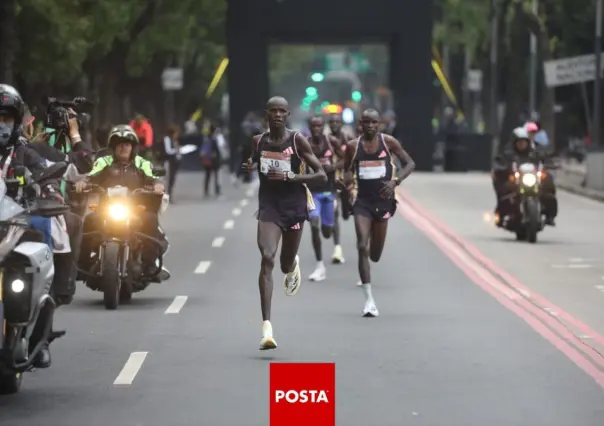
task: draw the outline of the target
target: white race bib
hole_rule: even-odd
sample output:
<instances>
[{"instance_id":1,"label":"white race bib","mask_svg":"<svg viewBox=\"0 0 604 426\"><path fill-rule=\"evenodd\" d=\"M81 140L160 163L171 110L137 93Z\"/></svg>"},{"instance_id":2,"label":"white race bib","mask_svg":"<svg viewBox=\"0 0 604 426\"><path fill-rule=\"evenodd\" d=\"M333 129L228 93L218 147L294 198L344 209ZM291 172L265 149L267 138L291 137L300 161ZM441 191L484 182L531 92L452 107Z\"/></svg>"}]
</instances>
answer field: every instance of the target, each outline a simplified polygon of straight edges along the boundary
<instances>
[{"instance_id":1,"label":"white race bib","mask_svg":"<svg viewBox=\"0 0 604 426\"><path fill-rule=\"evenodd\" d=\"M262 150L260 158L260 170L262 174L268 174L269 169L273 168L277 169L282 172L288 172L292 171L291 164L291 156L279 152L263 151Z\"/></svg>"},{"instance_id":2,"label":"white race bib","mask_svg":"<svg viewBox=\"0 0 604 426\"><path fill-rule=\"evenodd\" d=\"M359 179L365 180L369 180L382 179L386 176L386 166L383 160L378 160L376 161L359 161Z\"/></svg>"}]
</instances>

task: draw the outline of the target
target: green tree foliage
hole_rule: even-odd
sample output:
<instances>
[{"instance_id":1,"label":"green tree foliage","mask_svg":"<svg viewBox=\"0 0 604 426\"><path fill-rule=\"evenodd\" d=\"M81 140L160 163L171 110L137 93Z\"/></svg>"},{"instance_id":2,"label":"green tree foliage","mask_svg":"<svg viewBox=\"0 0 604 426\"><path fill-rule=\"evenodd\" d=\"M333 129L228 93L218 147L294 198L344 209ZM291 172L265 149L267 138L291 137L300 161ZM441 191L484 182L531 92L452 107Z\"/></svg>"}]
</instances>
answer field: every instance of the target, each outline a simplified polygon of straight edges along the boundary
<instances>
[{"instance_id":1,"label":"green tree foliage","mask_svg":"<svg viewBox=\"0 0 604 426\"><path fill-rule=\"evenodd\" d=\"M185 68L185 91L192 89L195 98L207 86L224 52L224 24L226 0L21 0L17 2L15 16L2 18L14 20L16 30L15 61L12 71L14 81L26 98L38 100L41 94L93 96L97 92L100 113L116 109L124 116L123 101L134 96L133 102L161 102L161 72L166 65ZM144 85L146 89L145 100L136 88ZM0 51L3 56L9 53Z\"/></svg>"}]
</instances>

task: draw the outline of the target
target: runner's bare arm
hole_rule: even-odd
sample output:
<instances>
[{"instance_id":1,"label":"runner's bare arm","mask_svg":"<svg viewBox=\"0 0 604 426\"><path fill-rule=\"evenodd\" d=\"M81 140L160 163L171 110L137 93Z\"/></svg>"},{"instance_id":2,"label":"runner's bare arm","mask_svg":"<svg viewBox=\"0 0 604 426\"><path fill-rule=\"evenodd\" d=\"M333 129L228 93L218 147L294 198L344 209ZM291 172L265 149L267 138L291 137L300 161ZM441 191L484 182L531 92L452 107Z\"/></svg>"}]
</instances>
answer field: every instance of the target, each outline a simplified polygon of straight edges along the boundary
<instances>
[{"instance_id":1,"label":"runner's bare arm","mask_svg":"<svg viewBox=\"0 0 604 426\"><path fill-rule=\"evenodd\" d=\"M384 141L391 153L392 153L398 157L404 165L398 176L397 180L397 185L399 184L409 176L415 168L415 162L410 156L402 147L399 141L395 138L389 135L384 135Z\"/></svg>"},{"instance_id":2,"label":"runner's bare arm","mask_svg":"<svg viewBox=\"0 0 604 426\"><path fill-rule=\"evenodd\" d=\"M353 182L353 173L352 169L354 157L356 151L358 140L351 140L347 145L347 147L344 153L344 180L347 185Z\"/></svg>"},{"instance_id":3,"label":"runner's bare arm","mask_svg":"<svg viewBox=\"0 0 604 426\"><path fill-rule=\"evenodd\" d=\"M338 162L335 164L335 168L338 169L342 169L344 164L344 152L342 149L342 144L341 140L335 137L331 136L329 136L329 141L338 158Z\"/></svg>"},{"instance_id":4,"label":"runner's bare arm","mask_svg":"<svg viewBox=\"0 0 604 426\"><path fill-rule=\"evenodd\" d=\"M304 136L297 134L294 141L296 145L297 151L300 156L315 172L307 174L298 175L291 181L304 183L311 182L323 183L327 182L327 176L320 162L313 152L309 142Z\"/></svg>"},{"instance_id":5,"label":"runner's bare arm","mask_svg":"<svg viewBox=\"0 0 604 426\"><path fill-rule=\"evenodd\" d=\"M254 159L257 158L257 148L261 135L252 136L250 150L250 154L249 156L242 165L242 168L250 173L253 169L254 165Z\"/></svg>"}]
</instances>

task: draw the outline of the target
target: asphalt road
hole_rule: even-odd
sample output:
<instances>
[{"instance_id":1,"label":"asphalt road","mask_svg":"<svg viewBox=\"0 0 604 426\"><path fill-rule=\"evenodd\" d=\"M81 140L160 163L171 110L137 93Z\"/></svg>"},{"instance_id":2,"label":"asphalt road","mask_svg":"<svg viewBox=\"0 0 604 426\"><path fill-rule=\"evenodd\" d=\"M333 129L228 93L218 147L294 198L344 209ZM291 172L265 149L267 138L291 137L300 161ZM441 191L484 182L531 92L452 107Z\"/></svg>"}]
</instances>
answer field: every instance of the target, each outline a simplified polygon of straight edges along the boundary
<instances>
[{"instance_id":1,"label":"asphalt road","mask_svg":"<svg viewBox=\"0 0 604 426\"><path fill-rule=\"evenodd\" d=\"M100 295L81 287L72 306L60 310L58 322L69 334L53 345L53 368L26 375L21 394L0 398L0 426L164 426L266 426L268 422L268 365L270 361L335 361L337 366L337 424L344 426L486 426L601 426L604 421L603 358L573 338L554 316L544 314L508 286L475 255L461 249L415 205L401 203L401 213L390 221L387 247L379 264L372 266L374 293L381 317L373 319L362 318L363 297L357 281L353 223L343 223L343 244L349 263L328 267L328 280L317 284L306 281L297 297L286 298L280 286L282 274L276 274L272 325L280 348L271 352L258 352L261 328L257 278L259 263L255 232L255 195L252 188L225 188L225 196L218 200L201 200L201 176L182 175L177 186L179 203L171 207L162 221L172 244L167 260L173 279L135 296L132 304L110 313L103 308ZM569 244L569 253L601 242L565 230L569 220L561 218L558 229L543 235L544 244L528 248L507 242L462 207L492 209L492 199L484 206L470 194L457 204L446 204L466 190L461 188L451 196L433 188L450 184L442 177L417 175L410 178L405 190L440 217L464 227L472 220L476 223L468 238L481 238L524 265L532 285L547 288L550 274L571 274L564 269L551 269L540 259L558 253L557 248ZM315 266L308 233L299 252L305 279ZM131 356L130 377L121 377L130 385L113 385ZM187 297L178 313L165 314L178 295ZM576 282L566 283L571 289L583 286L584 275L574 275ZM594 289L591 303L600 305L604 295ZM325 242L326 254L331 254L332 242ZM604 325L596 316L591 327ZM546 244L547 237L560 244ZM572 315L583 312L578 306Z\"/></svg>"}]
</instances>

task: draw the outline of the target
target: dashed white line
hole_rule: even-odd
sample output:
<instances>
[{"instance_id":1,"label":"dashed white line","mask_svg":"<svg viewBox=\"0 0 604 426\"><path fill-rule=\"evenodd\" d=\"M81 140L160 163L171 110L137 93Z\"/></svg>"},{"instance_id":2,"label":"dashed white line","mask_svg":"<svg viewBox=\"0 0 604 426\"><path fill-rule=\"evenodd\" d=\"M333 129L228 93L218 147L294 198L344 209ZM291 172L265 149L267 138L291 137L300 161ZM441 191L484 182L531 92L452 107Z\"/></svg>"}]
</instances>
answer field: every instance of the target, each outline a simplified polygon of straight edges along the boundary
<instances>
[{"instance_id":1,"label":"dashed white line","mask_svg":"<svg viewBox=\"0 0 604 426\"><path fill-rule=\"evenodd\" d=\"M209 268L211 264L211 262L209 261L200 261L195 271L196 274L205 274Z\"/></svg>"},{"instance_id":2,"label":"dashed white line","mask_svg":"<svg viewBox=\"0 0 604 426\"><path fill-rule=\"evenodd\" d=\"M599 290L599 291L604 293L604 285L595 285L597 286L593 286L598 290Z\"/></svg>"},{"instance_id":3,"label":"dashed white line","mask_svg":"<svg viewBox=\"0 0 604 426\"><path fill-rule=\"evenodd\" d=\"M232 211L232 215L235 216L239 216L241 213L242 212L241 209L237 208L234 208Z\"/></svg>"},{"instance_id":4,"label":"dashed white line","mask_svg":"<svg viewBox=\"0 0 604 426\"><path fill-rule=\"evenodd\" d=\"M246 199L242 199L244 200L241 200L240 205L243 207L248 205L249 203L250 202Z\"/></svg>"},{"instance_id":5,"label":"dashed white line","mask_svg":"<svg viewBox=\"0 0 604 426\"><path fill-rule=\"evenodd\" d=\"M251 188L247 190L246 195L248 197L253 197L255 192L255 189L253 188Z\"/></svg>"},{"instance_id":6,"label":"dashed white line","mask_svg":"<svg viewBox=\"0 0 604 426\"><path fill-rule=\"evenodd\" d=\"M222 247L225 241L225 237L217 237L213 240L212 245L212 247L218 247L216 248Z\"/></svg>"},{"instance_id":7,"label":"dashed white line","mask_svg":"<svg viewBox=\"0 0 604 426\"><path fill-rule=\"evenodd\" d=\"M562 268L567 269L586 269L591 268L594 266L588 264L576 263L572 263L574 264L562 265L558 264L552 265L553 268L562 269Z\"/></svg>"},{"instance_id":8,"label":"dashed white line","mask_svg":"<svg viewBox=\"0 0 604 426\"><path fill-rule=\"evenodd\" d=\"M131 385L142 366L149 352L134 352L130 354L129 359L128 359L120 373L115 380L113 384L117 386L127 386Z\"/></svg>"},{"instance_id":9,"label":"dashed white line","mask_svg":"<svg viewBox=\"0 0 604 426\"><path fill-rule=\"evenodd\" d=\"M184 306L188 298L188 296L176 296L174 300L168 308L166 309L165 314L178 314Z\"/></svg>"},{"instance_id":10,"label":"dashed white line","mask_svg":"<svg viewBox=\"0 0 604 426\"><path fill-rule=\"evenodd\" d=\"M227 220L224 224L224 229L233 229L234 225L234 221L232 220Z\"/></svg>"}]
</instances>

